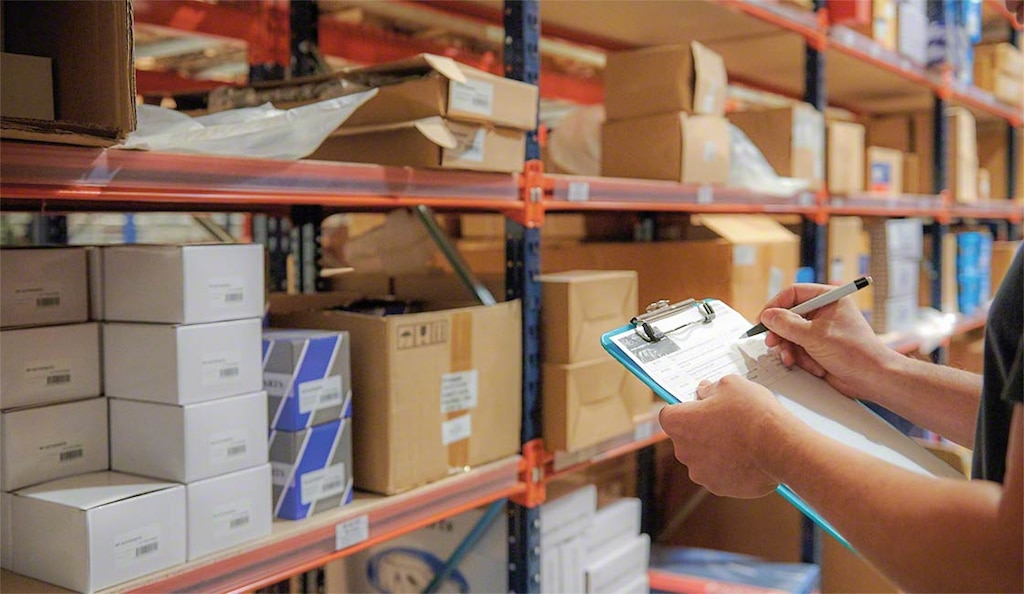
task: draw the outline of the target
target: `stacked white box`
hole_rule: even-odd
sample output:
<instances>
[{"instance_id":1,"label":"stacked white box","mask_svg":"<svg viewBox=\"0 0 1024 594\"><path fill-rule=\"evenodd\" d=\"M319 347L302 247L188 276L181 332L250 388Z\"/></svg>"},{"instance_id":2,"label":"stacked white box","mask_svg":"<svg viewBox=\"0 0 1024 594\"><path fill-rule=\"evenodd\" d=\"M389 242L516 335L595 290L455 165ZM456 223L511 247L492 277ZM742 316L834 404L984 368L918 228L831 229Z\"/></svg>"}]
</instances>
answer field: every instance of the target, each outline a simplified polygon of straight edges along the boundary
<instances>
[{"instance_id":1,"label":"stacked white box","mask_svg":"<svg viewBox=\"0 0 1024 594\"><path fill-rule=\"evenodd\" d=\"M187 558L190 560L270 534L272 521L271 498L266 486L270 481L271 470L269 463L231 473L189 483L186 487L188 517L187 536Z\"/></svg>"},{"instance_id":2,"label":"stacked white box","mask_svg":"<svg viewBox=\"0 0 1024 594\"><path fill-rule=\"evenodd\" d=\"M870 240L870 261L869 272L872 277L874 302L870 324L876 332L882 333L907 330L915 325L918 308L918 284L920 276L920 265L923 255L923 228L921 219L909 218L905 219L868 219L867 229Z\"/></svg>"},{"instance_id":3,"label":"stacked white box","mask_svg":"<svg viewBox=\"0 0 1024 594\"><path fill-rule=\"evenodd\" d=\"M587 485L547 502L540 507L541 532L540 536L541 558L541 592L561 593L566 592L585 592L586 539L585 534L588 525L592 522L596 510L597 494L595 485Z\"/></svg>"},{"instance_id":4,"label":"stacked white box","mask_svg":"<svg viewBox=\"0 0 1024 594\"><path fill-rule=\"evenodd\" d=\"M650 538L641 532L641 501L636 498L622 498L609 503L598 509L584 531L585 555L584 569L586 592L646 592L650 549Z\"/></svg>"}]
</instances>

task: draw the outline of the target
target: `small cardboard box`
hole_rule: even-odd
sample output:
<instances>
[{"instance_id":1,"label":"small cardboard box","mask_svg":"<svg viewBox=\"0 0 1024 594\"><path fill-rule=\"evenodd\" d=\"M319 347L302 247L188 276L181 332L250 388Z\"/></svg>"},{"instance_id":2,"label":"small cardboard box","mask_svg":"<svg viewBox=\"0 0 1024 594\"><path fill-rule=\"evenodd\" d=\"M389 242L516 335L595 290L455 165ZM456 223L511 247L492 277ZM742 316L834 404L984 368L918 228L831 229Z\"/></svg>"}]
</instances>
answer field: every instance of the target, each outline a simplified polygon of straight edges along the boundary
<instances>
[{"instance_id":1,"label":"small cardboard box","mask_svg":"<svg viewBox=\"0 0 1024 594\"><path fill-rule=\"evenodd\" d=\"M320 145L308 158L318 160L370 163L397 166L506 172L522 171L525 160L525 132L516 129L495 127L490 125L460 122L433 117L419 120L388 124L340 129Z\"/></svg>"},{"instance_id":2,"label":"small cardboard box","mask_svg":"<svg viewBox=\"0 0 1024 594\"><path fill-rule=\"evenodd\" d=\"M86 253L84 248L55 248L7 248L0 250L0 277L4 281L0 285L0 325L4 328L23 326L37 326L84 322L89 319Z\"/></svg>"},{"instance_id":3,"label":"small cardboard box","mask_svg":"<svg viewBox=\"0 0 1024 594\"><path fill-rule=\"evenodd\" d=\"M4 28L3 51L49 58L51 62L53 92L48 102L54 105L54 119L15 118L7 114L6 95L4 99L4 112L0 118L0 138L93 146L110 146L123 140L136 126L132 13L129 0L117 0L109 2L4 2ZM7 89L6 66L3 88Z\"/></svg>"},{"instance_id":4,"label":"small cardboard box","mask_svg":"<svg viewBox=\"0 0 1024 594\"><path fill-rule=\"evenodd\" d=\"M862 125L850 122L831 121L827 123L827 179L828 189L831 194L855 194L864 191L865 173L865 129Z\"/></svg>"},{"instance_id":5,"label":"small cardboard box","mask_svg":"<svg viewBox=\"0 0 1024 594\"><path fill-rule=\"evenodd\" d=\"M294 432L286 431L270 431L269 448L272 471L273 501L273 514L278 518L293 520L303 519L315 514L340 507L350 502L353 496L353 467L352 418L343 418Z\"/></svg>"},{"instance_id":6,"label":"small cardboard box","mask_svg":"<svg viewBox=\"0 0 1024 594\"><path fill-rule=\"evenodd\" d=\"M263 386L268 395L268 417L271 429L296 431L337 419L351 417L351 386L350 341L347 333L294 329L264 329L263 334Z\"/></svg>"},{"instance_id":7,"label":"small cardboard box","mask_svg":"<svg viewBox=\"0 0 1024 594\"><path fill-rule=\"evenodd\" d=\"M210 244L206 245L129 245L104 247L103 252L103 278L104 318L109 321L148 322L174 324L192 324L262 317L264 313L264 248L257 244Z\"/></svg>"},{"instance_id":8,"label":"small cardboard box","mask_svg":"<svg viewBox=\"0 0 1024 594\"><path fill-rule=\"evenodd\" d=\"M6 409L52 403L101 395L100 342L100 328L97 322L0 331L0 392L0 409Z\"/></svg>"},{"instance_id":9,"label":"small cardboard box","mask_svg":"<svg viewBox=\"0 0 1024 594\"><path fill-rule=\"evenodd\" d=\"M947 158L949 165L949 189L954 200L961 203L975 203L978 199L978 192L977 173L979 165L976 124L974 116L966 109L956 108L947 111L947 123L949 131L949 138Z\"/></svg>"},{"instance_id":10,"label":"small cardboard box","mask_svg":"<svg viewBox=\"0 0 1024 594\"><path fill-rule=\"evenodd\" d=\"M828 226L827 283L835 285L842 285L869 274L870 253L861 217L829 217ZM869 286L853 294L853 298L862 312L871 312L873 287Z\"/></svg>"},{"instance_id":11,"label":"small cardboard box","mask_svg":"<svg viewBox=\"0 0 1024 594\"><path fill-rule=\"evenodd\" d=\"M720 116L724 115L727 89L727 74L722 57L696 41L683 45L663 46L611 53L607 55L604 73L606 117L609 121L680 112Z\"/></svg>"},{"instance_id":12,"label":"small cardboard box","mask_svg":"<svg viewBox=\"0 0 1024 594\"><path fill-rule=\"evenodd\" d=\"M903 152L893 149L872 146L867 148L866 157L866 187L869 192L890 195L896 195L903 192Z\"/></svg>"},{"instance_id":13,"label":"small cardboard box","mask_svg":"<svg viewBox=\"0 0 1024 594\"><path fill-rule=\"evenodd\" d=\"M729 121L741 129L760 150L779 176L808 180L811 189L822 188L825 178L825 127L823 115L809 104L801 104L758 111L733 112L728 115Z\"/></svg>"},{"instance_id":14,"label":"small cardboard box","mask_svg":"<svg viewBox=\"0 0 1024 594\"><path fill-rule=\"evenodd\" d=\"M259 317L233 321L191 325L107 323L103 327L103 340L105 389L108 396L172 404L191 404L234 395L256 392L262 389L261 352L262 323Z\"/></svg>"},{"instance_id":15,"label":"small cardboard box","mask_svg":"<svg viewBox=\"0 0 1024 594\"><path fill-rule=\"evenodd\" d=\"M600 344L601 335L626 323L639 312L637 293L637 274L635 270L608 271L602 270L571 270L565 272L543 275L536 278L541 285L542 302L541 309L541 357L545 363L566 364L602 359L607 356Z\"/></svg>"},{"instance_id":16,"label":"small cardboard box","mask_svg":"<svg viewBox=\"0 0 1024 594\"><path fill-rule=\"evenodd\" d=\"M866 120L866 145L874 146L897 150L904 153L911 152L916 148L916 124L909 115L896 114L872 117Z\"/></svg>"},{"instance_id":17,"label":"small cardboard box","mask_svg":"<svg viewBox=\"0 0 1024 594\"><path fill-rule=\"evenodd\" d=\"M188 483L262 464L268 463L266 407L266 395L263 391L182 406L110 398L110 434L111 470Z\"/></svg>"},{"instance_id":18,"label":"small cardboard box","mask_svg":"<svg viewBox=\"0 0 1024 594\"><path fill-rule=\"evenodd\" d=\"M50 58L3 52L0 57L0 102L3 106L3 117L49 121L54 119L54 101L52 73L52 62Z\"/></svg>"},{"instance_id":19,"label":"small cardboard box","mask_svg":"<svg viewBox=\"0 0 1024 594\"><path fill-rule=\"evenodd\" d=\"M602 125L601 172L603 176L669 180L687 183L726 184L728 180L730 157L728 121L720 116L698 115L691 116L681 112L677 112L624 120L608 121Z\"/></svg>"},{"instance_id":20,"label":"small cardboard box","mask_svg":"<svg viewBox=\"0 0 1024 594\"><path fill-rule=\"evenodd\" d=\"M20 574L80 592L92 592L183 563L186 559L186 506L184 486L140 477L111 472L97 472L61 479L14 492L11 503L14 549L11 569Z\"/></svg>"},{"instance_id":21,"label":"small cardboard box","mask_svg":"<svg viewBox=\"0 0 1024 594\"><path fill-rule=\"evenodd\" d=\"M0 434L2 441L0 452L3 491L12 491L36 484L73 475L109 469L107 401L103 397L85 400L9 411L0 413Z\"/></svg>"},{"instance_id":22,"label":"small cardboard box","mask_svg":"<svg viewBox=\"0 0 1024 594\"><path fill-rule=\"evenodd\" d=\"M356 67L345 70L341 75L343 79L365 86L378 88L378 93L349 117L343 127L352 127L403 122L436 116L442 116L452 120L486 123L527 131L533 130L537 127L538 86L495 75L457 62L451 58L429 54L421 54L411 58L377 65Z\"/></svg>"},{"instance_id":23,"label":"small cardboard box","mask_svg":"<svg viewBox=\"0 0 1024 594\"><path fill-rule=\"evenodd\" d=\"M269 463L250 468L186 484L187 518L187 559L191 561L203 556L256 539L271 535L272 524L271 486L271 472Z\"/></svg>"},{"instance_id":24,"label":"small cardboard box","mask_svg":"<svg viewBox=\"0 0 1024 594\"><path fill-rule=\"evenodd\" d=\"M314 328L349 331L352 343L352 377L354 429L353 439L356 487L389 495L442 478L454 470L493 461L518 452L521 409L521 314L518 300L493 305L461 307L466 300L453 304L435 300L423 302L424 312L382 316L342 311L309 311L328 306L321 295L278 300L272 303L271 322L275 327ZM430 292L429 283L418 277L405 278L395 277L393 298L408 301ZM351 295L339 295L335 305L351 303ZM290 308L294 313L277 315L274 308ZM295 311L303 301L310 304L306 311Z\"/></svg>"}]
</instances>

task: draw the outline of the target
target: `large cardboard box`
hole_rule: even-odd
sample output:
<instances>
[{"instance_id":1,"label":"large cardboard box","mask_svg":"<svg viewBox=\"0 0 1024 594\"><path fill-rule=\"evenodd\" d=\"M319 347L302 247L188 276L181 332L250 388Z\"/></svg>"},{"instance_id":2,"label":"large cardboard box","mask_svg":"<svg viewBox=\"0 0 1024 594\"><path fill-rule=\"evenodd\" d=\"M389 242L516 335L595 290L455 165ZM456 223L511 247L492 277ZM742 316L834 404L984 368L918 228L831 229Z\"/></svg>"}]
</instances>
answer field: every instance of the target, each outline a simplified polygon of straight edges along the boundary
<instances>
[{"instance_id":1,"label":"large cardboard box","mask_svg":"<svg viewBox=\"0 0 1024 594\"><path fill-rule=\"evenodd\" d=\"M631 318L639 313L637 293L637 274L635 270L572 270L558 273L542 275L536 278L541 285L541 357L544 362L560 364L583 362L606 358L606 354L600 343L601 335L628 322Z\"/></svg>"},{"instance_id":2,"label":"large cardboard box","mask_svg":"<svg viewBox=\"0 0 1024 594\"><path fill-rule=\"evenodd\" d=\"M263 386L268 395L268 417L271 429L295 431L326 422L351 416L351 382L350 341L347 333L296 329L263 329Z\"/></svg>"},{"instance_id":3,"label":"large cardboard box","mask_svg":"<svg viewBox=\"0 0 1024 594\"><path fill-rule=\"evenodd\" d=\"M604 124L602 130L601 172L604 176L667 180L688 183L724 184L728 182L730 162L728 121L719 116L697 115L676 112L625 120L608 121Z\"/></svg>"},{"instance_id":4,"label":"large cardboard box","mask_svg":"<svg viewBox=\"0 0 1024 594\"><path fill-rule=\"evenodd\" d=\"M741 129L760 150L779 176L808 180L812 189L822 188L825 178L825 127L823 115L809 104L800 103L785 107L756 111L735 112L728 115L729 121Z\"/></svg>"},{"instance_id":5,"label":"large cardboard box","mask_svg":"<svg viewBox=\"0 0 1024 594\"><path fill-rule=\"evenodd\" d=\"M8 411L0 414L0 434L2 438L0 452L3 491L13 491L35 484L78 474L109 469L107 402L105 398L94 398L81 401Z\"/></svg>"},{"instance_id":6,"label":"large cardboard box","mask_svg":"<svg viewBox=\"0 0 1024 594\"><path fill-rule=\"evenodd\" d=\"M582 240L587 234L587 220L586 215L579 213L546 212L544 222L540 229L542 240ZM459 236L466 239L491 239L504 240L506 235L505 223L508 218L501 214L468 213L459 215Z\"/></svg>"},{"instance_id":7,"label":"large cardboard box","mask_svg":"<svg viewBox=\"0 0 1024 594\"><path fill-rule=\"evenodd\" d=\"M0 409L37 405L97 396L101 393L100 344L100 327L96 322L0 331L0 392Z\"/></svg>"},{"instance_id":8,"label":"large cardboard box","mask_svg":"<svg viewBox=\"0 0 1024 594\"><path fill-rule=\"evenodd\" d=\"M1012 164L1016 169L1016 193L1011 197L1007 186L1008 176L1007 149L1006 151L1007 136L1005 122L982 122L977 124L977 149L979 160L979 165L989 171L991 184L991 194L993 199L998 200L1009 198L1024 200L1024 154L1024 150L1018 150L1016 163ZM1018 146L1024 146L1024 127L1015 129Z\"/></svg>"},{"instance_id":9,"label":"large cardboard box","mask_svg":"<svg viewBox=\"0 0 1024 594\"><path fill-rule=\"evenodd\" d=\"M240 394L256 392L262 389L261 356L261 336L262 324L259 317L225 322L184 325L116 323L105 323L103 329L103 361L106 395L115 397L173 404L192 404Z\"/></svg>"},{"instance_id":10,"label":"large cardboard box","mask_svg":"<svg viewBox=\"0 0 1024 594\"><path fill-rule=\"evenodd\" d=\"M864 191L865 172L865 129L862 125L850 122L830 121L827 124L827 169L826 174L828 190L831 194L854 194Z\"/></svg>"},{"instance_id":11,"label":"large cardboard box","mask_svg":"<svg viewBox=\"0 0 1024 594\"><path fill-rule=\"evenodd\" d=\"M54 119L54 105L52 62L50 58L3 52L0 56L0 102L3 106L3 117L49 121Z\"/></svg>"},{"instance_id":12,"label":"large cardboard box","mask_svg":"<svg viewBox=\"0 0 1024 594\"><path fill-rule=\"evenodd\" d=\"M725 112L727 76L723 58L696 41L684 45L662 46L608 54L604 72L606 117L609 121L678 112L722 116Z\"/></svg>"},{"instance_id":13,"label":"large cardboard box","mask_svg":"<svg viewBox=\"0 0 1024 594\"><path fill-rule=\"evenodd\" d=\"M961 203L975 203L978 199L978 192L977 173L979 166L976 125L974 116L967 110L962 108L956 108L947 111L947 121L949 136L947 160L949 179L949 189L954 200Z\"/></svg>"},{"instance_id":14,"label":"large cardboard box","mask_svg":"<svg viewBox=\"0 0 1024 594\"><path fill-rule=\"evenodd\" d=\"M186 484L187 518L187 560L191 560L271 534L272 521L271 496L271 471L269 463L258 466Z\"/></svg>"},{"instance_id":15,"label":"large cardboard box","mask_svg":"<svg viewBox=\"0 0 1024 594\"><path fill-rule=\"evenodd\" d=\"M496 127L491 125L445 120L439 117L389 124L339 129L320 145L308 158L318 160L370 163L397 166L506 172L517 172L523 169L525 158L525 132L510 128Z\"/></svg>"},{"instance_id":16,"label":"large cardboard box","mask_svg":"<svg viewBox=\"0 0 1024 594\"><path fill-rule=\"evenodd\" d=\"M442 116L452 120L487 123L527 131L535 129L537 124L538 86L495 75L457 62L451 58L429 54L421 54L407 59L375 65L350 68L340 74L343 79L365 86L378 88L378 93L349 117L344 123L344 127L351 127L402 122L436 116Z\"/></svg>"},{"instance_id":17,"label":"large cardboard box","mask_svg":"<svg viewBox=\"0 0 1024 594\"><path fill-rule=\"evenodd\" d=\"M0 251L0 312L0 326L5 327L50 325L83 322L89 320L86 252L84 248L10 248Z\"/></svg>"},{"instance_id":18,"label":"large cardboard box","mask_svg":"<svg viewBox=\"0 0 1024 594\"><path fill-rule=\"evenodd\" d=\"M905 153L913 151L916 147L916 141L914 134L913 120L910 116L902 114L889 115L872 117L866 120L866 145L891 149Z\"/></svg>"},{"instance_id":19,"label":"large cardboard box","mask_svg":"<svg viewBox=\"0 0 1024 594\"><path fill-rule=\"evenodd\" d=\"M898 150L881 147L869 146L866 152L866 187L869 192L887 195L897 195L903 192L903 153Z\"/></svg>"},{"instance_id":20,"label":"large cardboard box","mask_svg":"<svg viewBox=\"0 0 1024 594\"><path fill-rule=\"evenodd\" d=\"M830 218L828 222L827 271L827 283L835 285L842 285L869 274L869 253L867 235L863 228L863 223L861 217L843 216ZM853 298L862 312L871 312L873 288L869 286L853 294Z\"/></svg>"},{"instance_id":21,"label":"large cardboard box","mask_svg":"<svg viewBox=\"0 0 1024 594\"><path fill-rule=\"evenodd\" d=\"M302 519L318 513L337 508L351 502L353 495L353 475L352 418L345 418L332 421L295 432L274 430L270 432L269 446L272 474L273 508L275 517L292 520Z\"/></svg>"},{"instance_id":22,"label":"large cardboard box","mask_svg":"<svg viewBox=\"0 0 1024 594\"><path fill-rule=\"evenodd\" d=\"M350 304L352 295L336 295L333 303L322 295L272 301L271 324L277 327L347 330L352 338L352 377L354 430L353 441L356 487L389 495L442 478L452 471L496 460L518 452L521 409L521 312L518 300L487 306L464 306L465 298L454 304L436 300L423 301L423 312L382 316L342 311L311 311L317 308ZM395 277L393 298L408 301L430 292L429 284L421 277ZM290 310L295 313L275 314L275 306L280 312Z\"/></svg>"},{"instance_id":23,"label":"large cardboard box","mask_svg":"<svg viewBox=\"0 0 1024 594\"><path fill-rule=\"evenodd\" d=\"M183 485L112 472L98 472L61 479L14 492L11 503L14 549L12 568L15 572L79 592L92 592L186 562L186 510L185 489Z\"/></svg>"},{"instance_id":24,"label":"large cardboard box","mask_svg":"<svg viewBox=\"0 0 1024 594\"><path fill-rule=\"evenodd\" d=\"M1024 56L1021 50L1008 43L980 45L975 47L974 80L976 86L989 91L998 99L1011 105L1021 106L1024 101Z\"/></svg>"},{"instance_id":25,"label":"large cardboard box","mask_svg":"<svg viewBox=\"0 0 1024 594\"><path fill-rule=\"evenodd\" d=\"M8 115L6 108L0 118L0 137L15 139L94 146L110 146L123 140L136 126L132 15L130 2L126 0L106 2L81 2L65 0L40 2L4 2L4 51L48 58L52 63L54 119L15 118Z\"/></svg>"}]
</instances>

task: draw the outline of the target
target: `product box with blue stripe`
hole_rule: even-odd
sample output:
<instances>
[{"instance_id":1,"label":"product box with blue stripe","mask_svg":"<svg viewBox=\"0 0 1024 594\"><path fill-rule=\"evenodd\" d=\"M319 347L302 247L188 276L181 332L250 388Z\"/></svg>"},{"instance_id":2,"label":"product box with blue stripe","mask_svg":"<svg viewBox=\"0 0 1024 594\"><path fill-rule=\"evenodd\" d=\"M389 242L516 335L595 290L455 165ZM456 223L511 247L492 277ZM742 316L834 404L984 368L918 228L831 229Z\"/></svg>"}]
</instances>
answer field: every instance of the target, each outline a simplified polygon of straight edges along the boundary
<instances>
[{"instance_id":1,"label":"product box with blue stripe","mask_svg":"<svg viewBox=\"0 0 1024 594\"><path fill-rule=\"evenodd\" d=\"M302 519L318 513L343 506L351 501L353 493L351 418L332 421L299 431L271 431L269 444L272 475L275 517L293 520Z\"/></svg>"},{"instance_id":2,"label":"product box with blue stripe","mask_svg":"<svg viewBox=\"0 0 1024 594\"><path fill-rule=\"evenodd\" d=\"M351 379L349 334L344 331L304 330L300 329L265 329L263 333L263 383L268 395L270 429L296 431L342 418L351 417Z\"/></svg>"}]
</instances>

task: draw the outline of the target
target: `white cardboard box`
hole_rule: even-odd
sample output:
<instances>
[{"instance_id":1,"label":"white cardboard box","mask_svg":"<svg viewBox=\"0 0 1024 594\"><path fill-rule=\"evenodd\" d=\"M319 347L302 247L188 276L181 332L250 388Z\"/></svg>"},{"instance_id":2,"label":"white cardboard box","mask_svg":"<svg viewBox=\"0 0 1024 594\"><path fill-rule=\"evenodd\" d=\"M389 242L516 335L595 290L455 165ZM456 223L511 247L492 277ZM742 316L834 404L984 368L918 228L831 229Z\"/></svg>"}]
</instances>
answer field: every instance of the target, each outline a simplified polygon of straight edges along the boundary
<instances>
[{"instance_id":1,"label":"white cardboard box","mask_svg":"<svg viewBox=\"0 0 1024 594\"><path fill-rule=\"evenodd\" d=\"M97 472L60 479L15 492L11 501L14 549L12 571L79 592L90 592L111 586L185 562L186 547L185 486L140 477L108 472Z\"/></svg>"},{"instance_id":2,"label":"white cardboard box","mask_svg":"<svg viewBox=\"0 0 1024 594\"><path fill-rule=\"evenodd\" d=\"M11 501L14 496L9 493L5 492L0 492L0 567L11 570L13 557L13 532L11 512Z\"/></svg>"},{"instance_id":3,"label":"white cardboard box","mask_svg":"<svg viewBox=\"0 0 1024 594\"><path fill-rule=\"evenodd\" d=\"M268 463L267 430L267 408L265 391L182 406L110 398L111 470L188 483L262 464Z\"/></svg>"},{"instance_id":4,"label":"white cardboard box","mask_svg":"<svg viewBox=\"0 0 1024 594\"><path fill-rule=\"evenodd\" d=\"M586 544L584 532L593 519L596 509L597 492L595 485L586 485L544 503L540 509L541 531L540 537L541 555L541 592L584 592L584 570L586 559Z\"/></svg>"},{"instance_id":5,"label":"white cardboard box","mask_svg":"<svg viewBox=\"0 0 1024 594\"><path fill-rule=\"evenodd\" d=\"M650 537L644 533L635 536L623 538L618 541L618 546L606 555L598 559L588 559L585 570L586 582L586 592L598 593L609 592L620 592L614 586L620 582L646 572L649 564L650 548Z\"/></svg>"},{"instance_id":6,"label":"white cardboard box","mask_svg":"<svg viewBox=\"0 0 1024 594\"><path fill-rule=\"evenodd\" d=\"M102 246L90 246L86 248L87 250L87 259L89 302L89 319L95 321L101 321L104 319L103 310L103 285Z\"/></svg>"},{"instance_id":7,"label":"white cardboard box","mask_svg":"<svg viewBox=\"0 0 1024 594\"><path fill-rule=\"evenodd\" d=\"M259 317L264 314L264 259L262 246L255 244L179 245L159 245L110 246L103 249L103 283L104 315L106 320L186 324L191 324Z\"/></svg>"},{"instance_id":8,"label":"white cardboard box","mask_svg":"<svg viewBox=\"0 0 1024 594\"><path fill-rule=\"evenodd\" d=\"M641 503L639 499L630 497L617 500L598 509L592 520L585 528L584 536L588 559L596 559L602 557L624 540L640 534L641 514Z\"/></svg>"},{"instance_id":9,"label":"white cardboard box","mask_svg":"<svg viewBox=\"0 0 1024 594\"><path fill-rule=\"evenodd\" d=\"M255 467L186 484L187 510L187 559L191 560L271 534L272 518L271 491L271 472L269 463Z\"/></svg>"},{"instance_id":10,"label":"white cardboard box","mask_svg":"<svg viewBox=\"0 0 1024 594\"><path fill-rule=\"evenodd\" d=\"M189 325L116 323L104 323L103 336L105 390L108 396L172 404L191 404L224 397L255 392L262 389L261 346L261 320L256 318L224 322Z\"/></svg>"},{"instance_id":11,"label":"white cardboard box","mask_svg":"<svg viewBox=\"0 0 1024 594\"><path fill-rule=\"evenodd\" d=\"M0 409L6 409L65 401L95 396L101 394L100 373L100 348L99 325L95 323L76 324L0 331L0 398Z\"/></svg>"},{"instance_id":12,"label":"white cardboard box","mask_svg":"<svg viewBox=\"0 0 1024 594\"><path fill-rule=\"evenodd\" d=\"M31 485L69 476L109 469L107 400L101 397L80 401L14 410L0 413L2 436L0 452L0 487L4 491L14 491Z\"/></svg>"},{"instance_id":13,"label":"white cardboard box","mask_svg":"<svg viewBox=\"0 0 1024 594\"><path fill-rule=\"evenodd\" d=\"M5 327L51 325L84 322L88 320L88 292L86 266L86 252L84 248L5 248L0 253L0 277L3 281L0 285L0 326Z\"/></svg>"}]
</instances>

